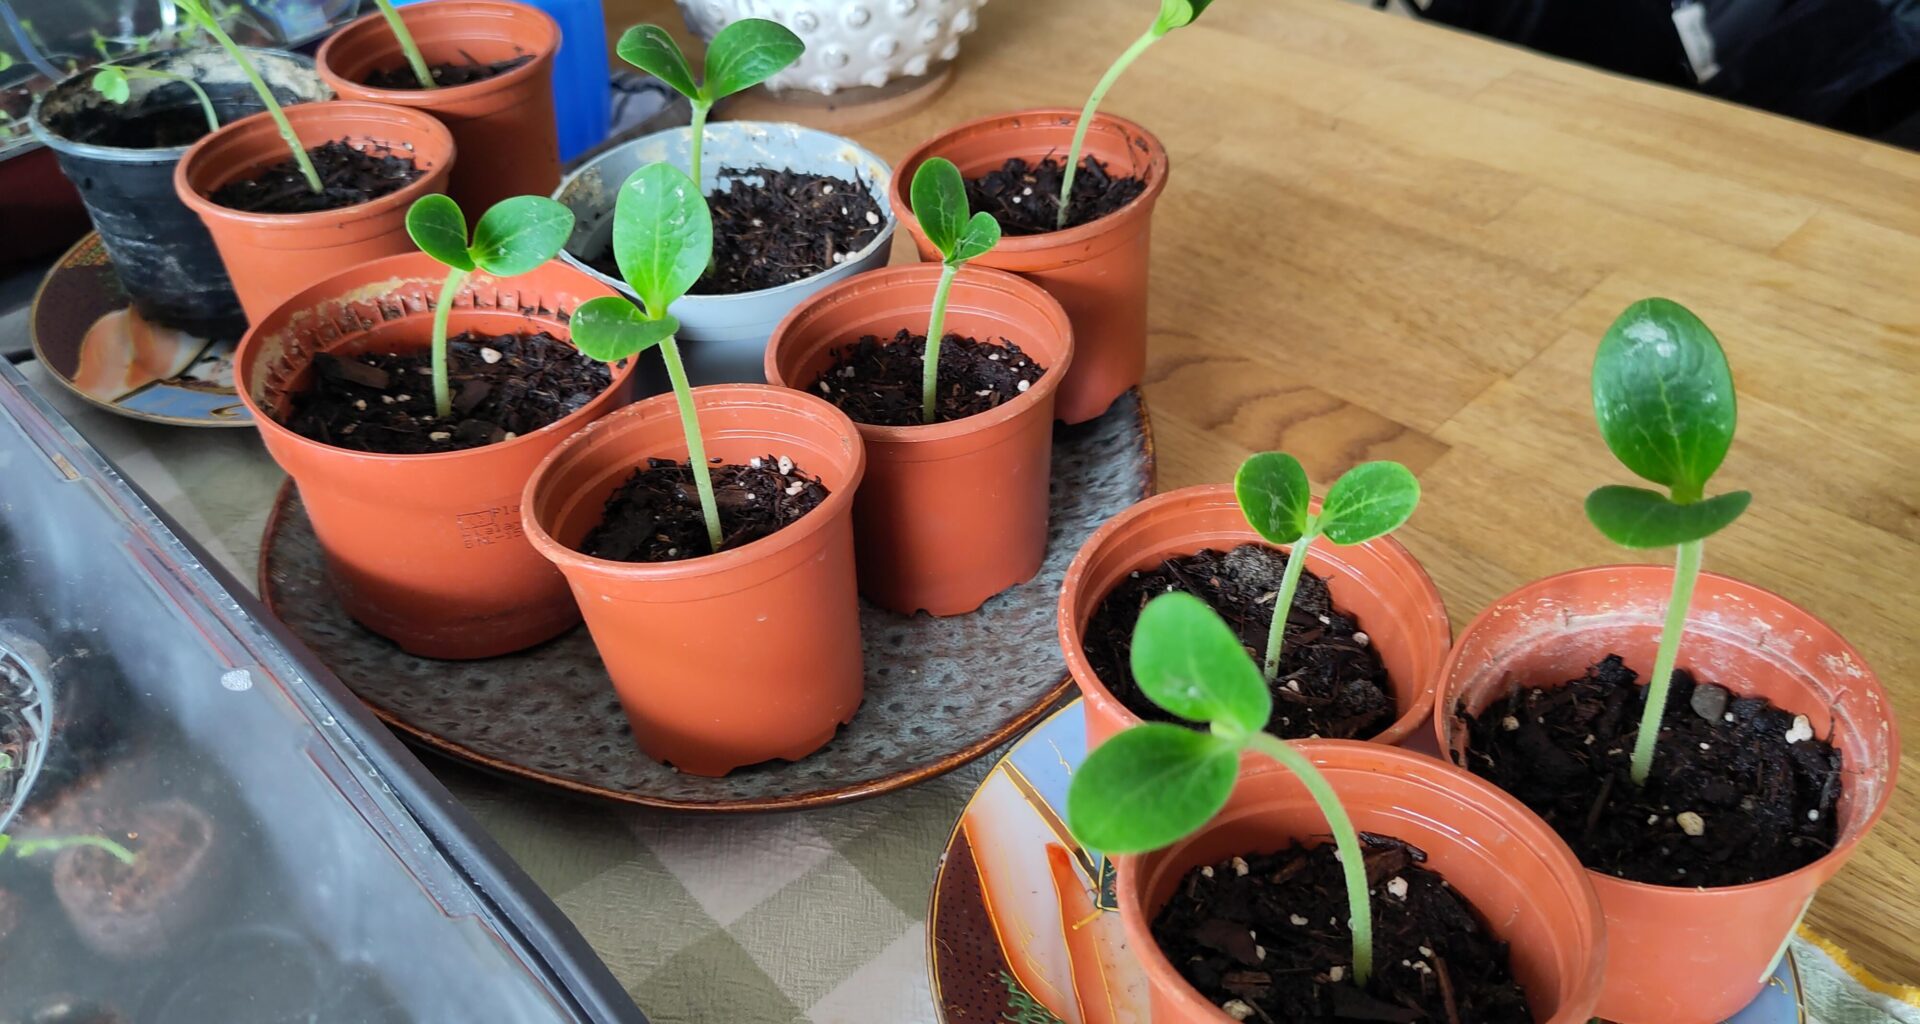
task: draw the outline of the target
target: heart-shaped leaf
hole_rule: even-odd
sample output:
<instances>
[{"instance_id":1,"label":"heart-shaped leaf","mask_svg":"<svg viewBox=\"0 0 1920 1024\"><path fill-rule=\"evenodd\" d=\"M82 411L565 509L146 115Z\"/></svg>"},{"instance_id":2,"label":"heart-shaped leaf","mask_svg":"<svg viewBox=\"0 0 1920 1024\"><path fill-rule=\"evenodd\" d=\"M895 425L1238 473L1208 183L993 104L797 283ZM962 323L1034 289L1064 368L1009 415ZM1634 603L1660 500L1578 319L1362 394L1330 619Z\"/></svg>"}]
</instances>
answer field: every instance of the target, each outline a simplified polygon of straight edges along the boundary
<instances>
[{"instance_id":1,"label":"heart-shaped leaf","mask_svg":"<svg viewBox=\"0 0 1920 1024\"><path fill-rule=\"evenodd\" d=\"M475 227L470 255L479 268L499 277L509 277L527 273L554 258L565 245L576 221L573 212L563 204L544 196L524 195L502 200L484 213Z\"/></svg>"},{"instance_id":2,"label":"heart-shaped leaf","mask_svg":"<svg viewBox=\"0 0 1920 1024\"><path fill-rule=\"evenodd\" d=\"M1083 845L1108 853L1138 853L1160 848L1195 831L1220 810L1231 794L1238 770L1239 747L1221 737L1165 723L1150 723L1122 731L1091 752L1073 774L1067 797L1067 820L1074 835Z\"/></svg>"},{"instance_id":3,"label":"heart-shaped leaf","mask_svg":"<svg viewBox=\"0 0 1920 1024\"><path fill-rule=\"evenodd\" d=\"M929 240L945 259L951 261L969 224L968 203L963 179L956 165L943 157L932 157L923 162L916 170L910 186L910 203L912 211Z\"/></svg>"},{"instance_id":4,"label":"heart-shaped leaf","mask_svg":"<svg viewBox=\"0 0 1920 1024\"><path fill-rule=\"evenodd\" d=\"M1419 482L1405 466L1393 461L1373 461L1356 466L1336 480L1328 492L1319 521L1321 532L1336 544L1347 545L1359 544L1391 532L1406 522L1417 505L1420 493Z\"/></svg>"},{"instance_id":5,"label":"heart-shaped leaf","mask_svg":"<svg viewBox=\"0 0 1920 1024\"><path fill-rule=\"evenodd\" d=\"M652 320L623 296L602 296L581 304L574 312L569 322L572 343L579 351L595 360L610 363L631 357L663 341L678 331L679 323L672 315Z\"/></svg>"},{"instance_id":6,"label":"heart-shaped leaf","mask_svg":"<svg viewBox=\"0 0 1920 1024\"><path fill-rule=\"evenodd\" d=\"M1681 504L1654 490L1620 485L1608 485L1590 492L1585 504L1587 516L1603 534L1621 546L1635 549L1660 548L1703 539L1732 523L1745 511L1751 500L1750 492L1736 491L1693 503Z\"/></svg>"},{"instance_id":7,"label":"heart-shaped leaf","mask_svg":"<svg viewBox=\"0 0 1920 1024\"><path fill-rule=\"evenodd\" d=\"M1677 501L1696 501L1729 450L1737 418L1735 390L1726 356L1715 336L1698 317L1670 299L1652 298L1633 303L1608 329L1596 353L1592 375L1593 406L1604 441L1619 460L1640 477L1671 488Z\"/></svg>"},{"instance_id":8,"label":"heart-shaped leaf","mask_svg":"<svg viewBox=\"0 0 1920 1024\"><path fill-rule=\"evenodd\" d=\"M708 100L717 100L765 81L797 61L805 51L805 45L798 35L779 23L764 19L746 18L727 25L716 34L709 46L705 60L705 95Z\"/></svg>"},{"instance_id":9,"label":"heart-shaped leaf","mask_svg":"<svg viewBox=\"0 0 1920 1024\"><path fill-rule=\"evenodd\" d=\"M1308 530L1311 498L1310 481L1304 468L1295 456L1279 452L1262 452L1249 457L1236 472L1234 484L1237 501L1250 526L1268 542L1276 544L1290 544L1300 539Z\"/></svg>"},{"instance_id":10,"label":"heart-shaped leaf","mask_svg":"<svg viewBox=\"0 0 1920 1024\"><path fill-rule=\"evenodd\" d=\"M701 98L700 85L694 81L692 70L679 46L664 29L649 23L630 27L621 37L616 46L616 52L622 59L659 79L666 85L692 100Z\"/></svg>"},{"instance_id":11,"label":"heart-shaped leaf","mask_svg":"<svg viewBox=\"0 0 1920 1024\"><path fill-rule=\"evenodd\" d=\"M617 198L612 242L617 263L625 280L640 297L650 318L657 319L701 277L710 262L712 247L712 217L703 195L686 173L667 163L658 162L638 168L623 184Z\"/></svg>"},{"instance_id":12,"label":"heart-shaped leaf","mask_svg":"<svg viewBox=\"0 0 1920 1024\"><path fill-rule=\"evenodd\" d=\"M991 251L999 242L1002 234L1000 226L991 214L983 211L973 214L955 243L953 252L946 261L958 265Z\"/></svg>"},{"instance_id":13,"label":"heart-shaped leaf","mask_svg":"<svg viewBox=\"0 0 1920 1024\"><path fill-rule=\"evenodd\" d=\"M475 262L469 250L465 218L457 203L447 195L437 193L423 196L414 202L408 211L405 223L409 235L420 250L442 264L458 270L471 271L475 269Z\"/></svg>"},{"instance_id":14,"label":"heart-shaped leaf","mask_svg":"<svg viewBox=\"0 0 1920 1024\"><path fill-rule=\"evenodd\" d=\"M1219 723L1243 735L1264 729L1271 714L1272 700L1263 676L1229 626L1200 598L1176 591L1153 599L1141 612L1134 629L1130 664L1141 691L1155 704L1180 717L1200 723Z\"/></svg>"},{"instance_id":15,"label":"heart-shaped leaf","mask_svg":"<svg viewBox=\"0 0 1920 1024\"><path fill-rule=\"evenodd\" d=\"M127 77L121 69L113 66L103 66L96 71L91 84L93 89L107 99L117 104L124 103L128 100L130 93ZM7 54L0 54L0 59L10 60Z\"/></svg>"}]
</instances>

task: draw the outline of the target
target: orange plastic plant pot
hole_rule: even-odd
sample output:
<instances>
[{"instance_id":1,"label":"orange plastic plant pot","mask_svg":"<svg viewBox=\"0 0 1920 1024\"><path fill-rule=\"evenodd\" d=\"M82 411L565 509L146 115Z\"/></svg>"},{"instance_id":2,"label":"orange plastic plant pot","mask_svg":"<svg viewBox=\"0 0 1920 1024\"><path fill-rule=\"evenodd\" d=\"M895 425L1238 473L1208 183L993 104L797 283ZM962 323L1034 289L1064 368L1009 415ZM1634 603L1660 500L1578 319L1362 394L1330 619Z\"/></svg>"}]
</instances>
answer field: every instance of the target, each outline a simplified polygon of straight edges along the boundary
<instances>
[{"instance_id":1,"label":"orange plastic plant pot","mask_svg":"<svg viewBox=\"0 0 1920 1024\"><path fill-rule=\"evenodd\" d=\"M471 83L427 90L376 88L363 83L370 74L407 66L406 58L382 15L372 13L342 28L323 44L315 57L318 73L341 98L409 108L432 115L446 126L465 159L451 172L450 193L473 219L502 199L520 195L548 196L556 190L561 174L552 83L553 60L562 40L555 19L535 7L496 0L437 0L398 8L400 16L428 64L490 63L525 55L533 59L499 75Z\"/></svg>"},{"instance_id":2,"label":"orange plastic plant pot","mask_svg":"<svg viewBox=\"0 0 1920 1024\"><path fill-rule=\"evenodd\" d=\"M1089 129L1083 151L1107 165L1114 175L1143 177L1145 192L1113 214L1066 230L1031 236L1009 236L972 264L1020 273L1047 289L1066 310L1072 322L1076 351L1074 366L1060 387L1055 416L1070 425L1097 418L1123 393L1141 383L1145 367L1151 214L1170 172L1167 152L1157 138L1132 121L1099 113ZM997 169L1014 156L1036 163L1046 157L1066 158L1080 111L1057 107L990 116L964 123L917 146L896 167L890 183L890 205L911 235L923 261L940 259L910 209L908 189L920 164L934 156L949 158L970 180Z\"/></svg>"},{"instance_id":3,"label":"orange plastic plant pot","mask_svg":"<svg viewBox=\"0 0 1920 1024\"><path fill-rule=\"evenodd\" d=\"M774 758L798 760L826 744L855 713L863 696L864 680L855 571L852 510L866 465L866 454L852 420L824 401L793 391L761 385L720 385L694 389L697 412L709 457L738 465L756 457L788 455L799 471L817 476L830 493L823 504L770 536L718 554L664 563L620 563L583 554L575 548L600 520L608 497L651 457L685 460L688 451L672 393L653 396L593 424L560 445L528 482L522 506L525 529L536 548L566 575L643 752L688 773L711 776Z\"/></svg>"},{"instance_id":4,"label":"orange plastic plant pot","mask_svg":"<svg viewBox=\"0 0 1920 1024\"><path fill-rule=\"evenodd\" d=\"M1807 715L1817 733L1842 750L1845 774L1839 807L1839 842L1827 856L1794 872L1748 885L1713 888L1659 887L1589 871L1604 911L1612 948L1598 1015L1621 1024L1712 1024L1736 1013L1759 993L1815 891L1838 871L1879 816L1894 788L1899 749L1889 698L1858 653L1827 625L1777 594L1724 576L1703 572L1696 588L1677 666L1743 696L1763 696L1790 713ZM1477 713L1520 686L1552 686L1583 675L1588 666L1614 652L1645 679L1653 662L1673 582L1671 566L1622 565L1588 568L1546 577L1499 599L1466 628L1441 673L1433 718L1440 748L1461 758L1467 741L1455 712Z\"/></svg>"},{"instance_id":5,"label":"orange plastic plant pot","mask_svg":"<svg viewBox=\"0 0 1920 1024\"><path fill-rule=\"evenodd\" d=\"M175 169L174 187L182 201L202 218L222 257L248 320L256 325L294 295L308 291L311 284L379 258L412 252L415 248L405 229L405 216L415 198L444 190L455 153L453 138L437 120L421 112L361 102L302 103L284 111L301 143L309 148L341 139L358 149L409 156L424 173L409 185L371 201L333 210L295 214L248 213L215 204L208 196L230 182L250 177L291 157L269 113L263 112L229 123L190 147Z\"/></svg>"},{"instance_id":6,"label":"orange plastic plant pot","mask_svg":"<svg viewBox=\"0 0 1920 1024\"><path fill-rule=\"evenodd\" d=\"M969 613L995 594L1033 577L1045 558L1055 396L1076 357L1067 314L1048 293L1015 275L967 266L960 271L950 292L945 331L989 343L1011 340L1048 371L1025 392L987 412L956 421L903 427L860 424L871 466L855 507L861 593L874 603L906 615L922 610L937 616ZM925 332L941 266L921 264L886 268L853 277L818 292L791 311L774 332L765 356L766 379L775 384L812 392L832 361L832 352L870 334L887 340L903 327L917 334Z\"/></svg>"},{"instance_id":7,"label":"orange plastic plant pot","mask_svg":"<svg viewBox=\"0 0 1920 1024\"><path fill-rule=\"evenodd\" d=\"M1609 941L1603 933L1600 908L1585 873L1567 846L1529 810L1495 787L1429 757L1373 743L1320 740L1297 744L1328 778L1359 831L1396 837L1427 852L1425 867L1436 872L1469 901L1490 930L1508 944L1514 976L1524 988L1535 1019L1546 1024L1585 1024L1593 1016ZM1230 1024L1232 1019L1191 987L1159 950L1149 926L1189 870L1240 855L1284 849L1292 840L1325 841L1328 825L1299 779L1267 759L1248 760L1227 806L1198 833L1162 851L1117 859L1116 896L1128 944L1145 969L1153 1024Z\"/></svg>"},{"instance_id":8,"label":"orange plastic plant pot","mask_svg":"<svg viewBox=\"0 0 1920 1024\"><path fill-rule=\"evenodd\" d=\"M263 317L244 337L236 355L236 384L271 456L293 478L326 557L330 578L344 608L359 622L418 656L465 659L496 656L550 639L579 623L579 616L562 576L528 544L520 529L519 498L536 465L569 434L625 402L633 364L613 369L613 384L587 405L540 430L507 441L447 454L384 455L352 451L309 439L283 426L292 396L310 385L314 355L418 350L430 346L432 312L446 269L421 253L374 261L319 281ZM477 273L469 280L450 316L450 334L471 330L492 334L545 331L560 339L570 337L565 316L581 303L611 292L587 275L555 260L526 275L503 280Z\"/></svg>"},{"instance_id":9,"label":"orange plastic plant pot","mask_svg":"<svg viewBox=\"0 0 1920 1024\"><path fill-rule=\"evenodd\" d=\"M1225 551L1246 543L1265 543L1247 523L1230 484L1194 486L1162 494L1131 506L1098 529L1081 548L1067 571L1058 606L1058 634L1068 669L1082 693L1090 747L1141 721L1099 681L1085 655L1083 630L1098 606L1129 573L1158 566L1162 561L1208 548ZM1398 541L1385 536L1354 547L1335 546L1322 539L1308 549L1307 567L1328 581L1334 605L1353 616L1378 651L1387 671L1399 716L1370 742L1394 745L1412 737L1430 723L1434 680L1452 641L1449 620L1439 592L1417 560Z\"/></svg>"}]
</instances>

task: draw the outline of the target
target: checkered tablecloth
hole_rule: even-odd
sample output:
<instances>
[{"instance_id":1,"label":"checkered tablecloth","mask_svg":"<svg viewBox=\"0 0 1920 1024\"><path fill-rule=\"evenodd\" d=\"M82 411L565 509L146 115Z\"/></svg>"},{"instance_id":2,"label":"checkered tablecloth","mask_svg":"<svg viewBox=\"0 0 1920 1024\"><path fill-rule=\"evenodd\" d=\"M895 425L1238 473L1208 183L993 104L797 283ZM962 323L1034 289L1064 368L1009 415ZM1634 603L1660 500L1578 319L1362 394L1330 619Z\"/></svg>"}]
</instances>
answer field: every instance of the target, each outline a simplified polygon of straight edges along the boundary
<instances>
[{"instance_id":1,"label":"checkered tablecloth","mask_svg":"<svg viewBox=\"0 0 1920 1024\"><path fill-rule=\"evenodd\" d=\"M533 785L499 779L431 757L426 763L568 915L655 1024L925 1024L936 1020L927 979L925 925L930 886L952 826L991 758L909 790L840 808L781 815L709 817L664 814L578 798ZM281 476L252 430L166 427L123 418L82 403L29 364L24 373L95 445L237 578L253 584L262 530Z\"/></svg>"}]
</instances>

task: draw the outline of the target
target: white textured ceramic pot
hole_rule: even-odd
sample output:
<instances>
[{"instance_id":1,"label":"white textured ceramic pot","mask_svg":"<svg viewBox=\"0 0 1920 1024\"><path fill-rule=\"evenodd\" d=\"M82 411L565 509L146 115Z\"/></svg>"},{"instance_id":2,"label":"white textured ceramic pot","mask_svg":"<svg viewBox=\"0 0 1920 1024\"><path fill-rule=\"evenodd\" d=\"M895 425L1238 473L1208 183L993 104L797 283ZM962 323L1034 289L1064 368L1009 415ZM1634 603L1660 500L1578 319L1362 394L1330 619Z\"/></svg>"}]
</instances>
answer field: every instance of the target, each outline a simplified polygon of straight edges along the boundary
<instances>
[{"instance_id":1,"label":"white textured ceramic pot","mask_svg":"<svg viewBox=\"0 0 1920 1024\"><path fill-rule=\"evenodd\" d=\"M808 46L801 59L769 80L766 86L776 92L803 90L825 96L850 93L860 96L903 83L909 86L936 73L958 56L961 38L977 26L979 11L987 0L844 0L835 4L812 0L678 0L684 18L694 34L708 40L724 25L743 18L765 18L780 22L801 37Z\"/></svg>"},{"instance_id":2,"label":"white textured ceramic pot","mask_svg":"<svg viewBox=\"0 0 1920 1024\"><path fill-rule=\"evenodd\" d=\"M691 381L697 385L721 383L763 383L764 352L770 335L790 309L832 283L886 264L897 220L887 198L891 168L869 151L844 138L794 124L738 121L708 124L702 159L702 188L711 194L723 168L771 168L861 181L879 207L884 220L880 234L831 270L779 287L729 295L687 295L672 305L671 312L682 324L678 337ZM625 282L592 267L610 247L615 200L620 186L634 170L664 160L684 170L688 167L689 129L683 126L643 137L615 147L588 162L564 180L554 197L573 210L577 223L562 257L627 294L634 294ZM648 387L655 375L646 375L641 386Z\"/></svg>"}]
</instances>

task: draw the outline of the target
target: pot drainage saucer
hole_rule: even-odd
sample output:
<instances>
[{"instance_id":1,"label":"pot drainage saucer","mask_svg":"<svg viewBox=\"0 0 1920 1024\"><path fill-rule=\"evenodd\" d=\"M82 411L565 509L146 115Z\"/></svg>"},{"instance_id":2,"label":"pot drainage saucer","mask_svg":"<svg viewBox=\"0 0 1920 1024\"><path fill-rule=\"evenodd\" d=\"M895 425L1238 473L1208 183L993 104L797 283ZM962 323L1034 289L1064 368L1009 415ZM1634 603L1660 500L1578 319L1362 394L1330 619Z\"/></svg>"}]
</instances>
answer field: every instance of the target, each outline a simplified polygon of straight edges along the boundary
<instances>
[{"instance_id":1,"label":"pot drainage saucer","mask_svg":"<svg viewBox=\"0 0 1920 1024\"><path fill-rule=\"evenodd\" d=\"M311 523L291 485L282 489L262 540L260 592L273 612L380 717L411 741L487 768L614 800L677 810L736 812L797 809L863 798L920 782L958 767L1015 737L1071 690L1056 636L1056 604L1067 566L1095 528L1153 491L1153 448L1146 411L1136 388L1093 423L1056 428L1048 550L1038 576L991 599L977 613L949 618L907 617L862 605L862 630L867 666L866 697L857 715L825 748L799 762L768 762L715 779L685 775L646 758L635 745L608 678L585 627L529 650L494 659L459 662L417 658L353 622L332 597Z\"/></svg>"},{"instance_id":2,"label":"pot drainage saucer","mask_svg":"<svg viewBox=\"0 0 1920 1024\"><path fill-rule=\"evenodd\" d=\"M1065 824L1066 795L1071 776L1086 755L1086 731L1080 699L1052 713L1011 747L987 775L963 811L943 855L931 897L927 928L929 974L936 1007L943 1022L1016 1021L1040 1024L1148 1024L1147 978L1128 952L1114 900L1112 864L1073 839ZM1797 964L1789 952L1755 1001L1725 1024L1799 1024L1804 1021ZM1082 1008L1083 997L1099 1004Z\"/></svg>"},{"instance_id":3,"label":"pot drainage saucer","mask_svg":"<svg viewBox=\"0 0 1920 1024\"><path fill-rule=\"evenodd\" d=\"M232 357L237 338L207 339L146 322L130 305L99 235L91 232L65 253L50 270L35 297L28 317L34 354L55 379L88 402L121 415L173 425L230 427L251 425L251 418L234 389Z\"/></svg>"}]
</instances>

